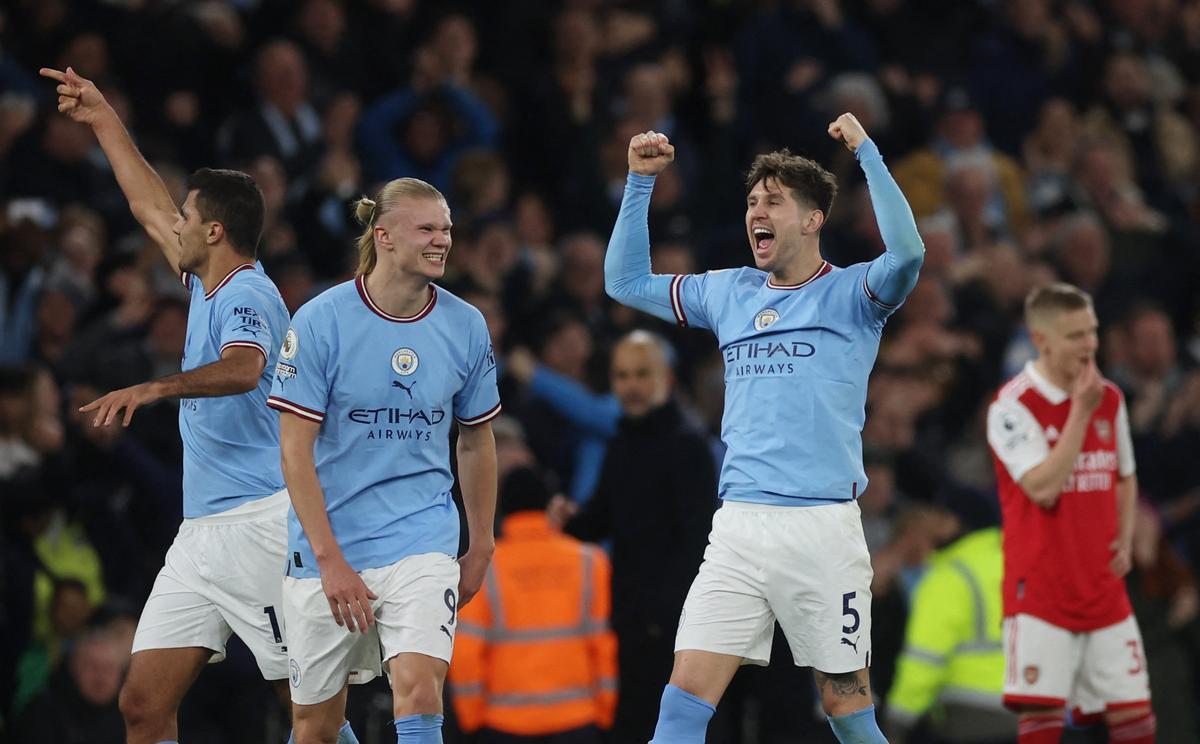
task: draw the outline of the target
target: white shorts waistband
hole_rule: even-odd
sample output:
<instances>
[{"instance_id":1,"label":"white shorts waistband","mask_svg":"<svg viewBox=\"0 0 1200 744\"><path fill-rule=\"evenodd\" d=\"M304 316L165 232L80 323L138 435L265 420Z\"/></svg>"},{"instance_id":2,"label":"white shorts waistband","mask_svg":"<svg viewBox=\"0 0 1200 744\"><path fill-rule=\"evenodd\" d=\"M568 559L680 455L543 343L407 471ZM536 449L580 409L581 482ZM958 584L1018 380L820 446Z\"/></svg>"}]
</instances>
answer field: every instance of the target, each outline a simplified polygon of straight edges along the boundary
<instances>
[{"instance_id":1,"label":"white shorts waistband","mask_svg":"<svg viewBox=\"0 0 1200 744\"><path fill-rule=\"evenodd\" d=\"M256 521L269 518L286 516L290 503L288 490L284 489L269 496L252 500L226 511L206 516L187 519L183 521L183 525L210 526L220 524L229 524Z\"/></svg>"},{"instance_id":2,"label":"white shorts waistband","mask_svg":"<svg viewBox=\"0 0 1200 744\"><path fill-rule=\"evenodd\" d=\"M790 505L768 504L740 501L736 501L725 499L722 503L721 509L728 509L737 511L758 512L772 512L795 513L828 507L840 507L850 504L856 504L856 500L847 500L834 503L802 504Z\"/></svg>"}]
</instances>

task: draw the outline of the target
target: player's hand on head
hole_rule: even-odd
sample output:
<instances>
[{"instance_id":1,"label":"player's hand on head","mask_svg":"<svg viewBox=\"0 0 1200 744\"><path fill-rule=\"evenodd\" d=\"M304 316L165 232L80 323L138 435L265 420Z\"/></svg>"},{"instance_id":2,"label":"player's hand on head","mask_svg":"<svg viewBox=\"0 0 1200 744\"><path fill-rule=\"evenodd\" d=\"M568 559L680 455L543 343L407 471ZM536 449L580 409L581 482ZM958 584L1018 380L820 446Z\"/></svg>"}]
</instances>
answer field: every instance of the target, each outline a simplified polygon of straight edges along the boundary
<instances>
[{"instance_id":1,"label":"player's hand on head","mask_svg":"<svg viewBox=\"0 0 1200 744\"><path fill-rule=\"evenodd\" d=\"M370 601L379 598L366 585L362 578L344 559L340 558L320 567L322 586L330 605L330 610L337 624L346 628L348 632L360 632L365 634L376 621Z\"/></svg>"},{"instance_id":2,"label":"player's hand on head","mask_svg":"<svg viewBox=\"0 0 1200 744\"><path fill-rule=\"evenodd\" d=\"M1104 392L1104 383L1095 364L1094 360L1089 360L1088 364L1072 384L1071 391L1072 406L1080 406L1087 413L1094 412L1103 398Z\"/></svg>"},{"instance_id":3,"label":"player's hand on head","mask_svg":"<svg viewBox=\"0 0 1200 744\"><path fill-rule=\"evenodd\" d=\"M675 149L665 134L650 131L632 136L627 154L628 158L629 170L640 175L656 175L664 170L674 159Z\"/></svg>"},{"instance_id":4,"label":"player's hand on head","mask_svg":"<svg viewBox=\"0 0 1200 744\"><path fill-rule=\"evenodd\" d=\"M68 115L74 121L91 125L107 107L107 103L103 95L92 82L79 75L69 66L64 72L51 68L41 68L38 73L42 76L58 82L56 89L58 96L57 103L59 111Z\"/></svg>"},{"instance_id":5,"label":"player's hand on head","mask_svg":"<svg viewBox=\"0 0 1200 744\"><path fill-rule=\"evenodd\" d=\"M867 139L867 135L862 125L852 113L844 113L829 125L828 132L832 138L843 143L851 152L855 152L862 143Z\"/></svg>"}]
</instances>

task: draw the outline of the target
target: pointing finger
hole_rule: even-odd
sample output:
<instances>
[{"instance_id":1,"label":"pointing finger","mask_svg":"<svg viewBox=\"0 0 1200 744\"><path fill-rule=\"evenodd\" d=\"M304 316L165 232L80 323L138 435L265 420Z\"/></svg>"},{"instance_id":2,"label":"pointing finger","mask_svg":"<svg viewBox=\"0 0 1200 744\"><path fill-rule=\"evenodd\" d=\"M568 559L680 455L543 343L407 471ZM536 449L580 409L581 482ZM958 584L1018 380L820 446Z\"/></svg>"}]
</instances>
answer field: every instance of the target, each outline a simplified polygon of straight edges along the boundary
<instances>
[{"instance_id":1,"label":"pointing finger","mask_svg":"<svg viewBox=\"0 0 1200 744\"><path fill-rule=\"evenodd\" d=\"M39 71L39 75L62 82L66 80L65 74L61 71L51 68L41 68Z\"/></svg>"}]
</instances>

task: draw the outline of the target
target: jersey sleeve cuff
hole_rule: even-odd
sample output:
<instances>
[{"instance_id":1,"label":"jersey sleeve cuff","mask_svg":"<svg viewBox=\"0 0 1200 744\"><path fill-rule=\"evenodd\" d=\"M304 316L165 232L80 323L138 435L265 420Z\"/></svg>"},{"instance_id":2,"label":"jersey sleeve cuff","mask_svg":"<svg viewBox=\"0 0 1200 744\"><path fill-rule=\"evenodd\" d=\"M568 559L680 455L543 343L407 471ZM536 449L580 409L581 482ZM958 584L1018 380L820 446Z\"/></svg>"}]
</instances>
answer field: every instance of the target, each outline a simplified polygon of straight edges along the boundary
<instances>
[{"instance_id":1,"label":"jersey sleeve cuff","mask_svg":"<svg viewBox=\"0 0 1200 744\"><path fill-rule=\"evenodd\" d=\"M461 425L472 426L478 425L489 421L498 416L501 411L501 404L497 403L492 409L478 416L470 418L466 418L456 417L456 419Z\"/></svg>"},{"instance_id":2,"label":"jersey sleeve cuff","mask_svg":"<svg viewBox=\"0 0 1200 744\"><path fill-rule=\"evenodd\" d=\"M652 190L656 180L656 176L639 174L629 171L627 178L628 185L645 190Z\"/></svg>"},{"instance_id":3,"label":"jersey sleeve cuff","mask_svg":"<svg viewBox=\"0 0 1200 744\"><path fill-rule=\"evenodd\" d=\"M317 411L300 405L277 396L270 396L267 401L268 406L279 411L284 412L291 413L307 420L319 423L323 422L325 416L324 412Z\"/></svg>"},{"instance_id":4,"label":"jersey sleeve cuff","mask_svg":"<svg viewBox=\"0 0 1200 744\"><path fill-rule=\"evenodd\" d=\"M688 327L688 321L683 307L682 298L682 285L685 275L681 274L677 274L672 279L669 292L670 296L671 307L677 323L681 327Z\"/></svg>"},{"instance_id":5,"label":"jersey sleeve cuff","mask_svg":"<svg viewBox=\"0 0 1200 744\"><path fill-rule=\"evenodd\" d=\"M899 308L901 303L890 304L885 302L881 299L871 290L867 281L867 276L864 272L863 285L864 291L871 302L888 311L894 311Z\"/></svg>"},{"instance_id":6,"label":"jersey sleeve cuff","mask_svg":"<svg viewBox=\"0 0 1200 744\"><path fill-rule=\"evenodd\" d=\"M226 349L232 347L237 347L252 348L258 351L262 354L265 364L269 361L269 357L265 348L256 342L244 340L237 340L228 342L221 346L219 354L223 354Z\"/></svg>"}]
</instances>

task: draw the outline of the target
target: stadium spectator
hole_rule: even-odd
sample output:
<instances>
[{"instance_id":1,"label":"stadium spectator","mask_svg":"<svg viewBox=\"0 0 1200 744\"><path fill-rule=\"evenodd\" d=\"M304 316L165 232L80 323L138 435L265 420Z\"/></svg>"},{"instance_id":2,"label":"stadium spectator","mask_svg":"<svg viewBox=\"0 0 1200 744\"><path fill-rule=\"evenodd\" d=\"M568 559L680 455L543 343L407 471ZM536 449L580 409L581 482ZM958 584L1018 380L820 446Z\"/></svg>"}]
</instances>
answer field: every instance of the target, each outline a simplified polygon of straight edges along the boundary
<instances>
[{"instance_id":1,"label":"stadium spectator","mask_svg":"<svg viewBox=\"0 0 1200 744\"><path fill-rule=\"evenodd\" d=\"M53 674L47 690L32 700L13 726L14 741L41 741L59 744L125 744L125 729L117 699L128 662L128 647L124 646L116 633L105 627L92 627L76 641L64 664Z\"/></svg>"}]
</instances>

